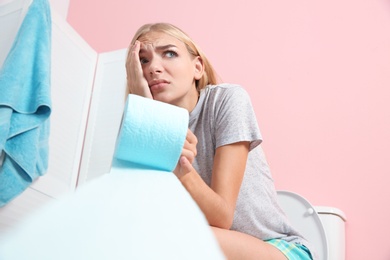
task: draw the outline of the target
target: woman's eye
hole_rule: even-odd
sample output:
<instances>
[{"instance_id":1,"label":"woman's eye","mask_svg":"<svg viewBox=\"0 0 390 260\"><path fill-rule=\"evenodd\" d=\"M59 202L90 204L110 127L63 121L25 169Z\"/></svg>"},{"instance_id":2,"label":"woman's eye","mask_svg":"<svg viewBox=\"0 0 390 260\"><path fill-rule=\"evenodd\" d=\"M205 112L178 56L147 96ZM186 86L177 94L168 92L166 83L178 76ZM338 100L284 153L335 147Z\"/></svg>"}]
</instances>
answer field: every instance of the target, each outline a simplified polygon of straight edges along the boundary
<instances>
[{"instance_id":1,"label":"woman's eye","mask_svg":"<svg viewBox=\"0 0 390 260\"><path fill-rule=\"evenodd\" d=\"M140 62L141 64L145 64L149 61L145 58L140 58Z\"/></svg>"},{"instance_id":2,"label":"woman's eye","mask_svg":"<svg viewBox=\"0 0 390 260\"><path fill-rule=\"evenodd\" d=\"M177 53L173 51L166 51L165 54L166 57L171 58L178 56L177 55Z\"/></svg>"}]
</instances>

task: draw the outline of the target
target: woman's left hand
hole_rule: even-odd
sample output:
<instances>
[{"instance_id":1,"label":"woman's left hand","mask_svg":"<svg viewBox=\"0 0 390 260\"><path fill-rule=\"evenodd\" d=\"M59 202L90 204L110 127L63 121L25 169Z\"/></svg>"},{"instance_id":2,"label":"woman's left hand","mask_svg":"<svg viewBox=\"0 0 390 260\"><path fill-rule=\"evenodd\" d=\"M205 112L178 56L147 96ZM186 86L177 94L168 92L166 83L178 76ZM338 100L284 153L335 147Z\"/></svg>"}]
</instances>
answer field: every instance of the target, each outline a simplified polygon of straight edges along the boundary
<instances>
[{"instance_id":1,"label":"woman's left hand","mask_svg":"<svg viewBox=\"0 0 390 260\"><path fill-rule=\"evenodd\" d=\"M190 172L194 169L192 165L197 154L197 150L196 146L198 141L196 136L192 133L192 131L188 129L187 132L186 139L183 147L181 156L175 169L173 172L179 179L186 174Z\"/></svg>"}]
</instances>

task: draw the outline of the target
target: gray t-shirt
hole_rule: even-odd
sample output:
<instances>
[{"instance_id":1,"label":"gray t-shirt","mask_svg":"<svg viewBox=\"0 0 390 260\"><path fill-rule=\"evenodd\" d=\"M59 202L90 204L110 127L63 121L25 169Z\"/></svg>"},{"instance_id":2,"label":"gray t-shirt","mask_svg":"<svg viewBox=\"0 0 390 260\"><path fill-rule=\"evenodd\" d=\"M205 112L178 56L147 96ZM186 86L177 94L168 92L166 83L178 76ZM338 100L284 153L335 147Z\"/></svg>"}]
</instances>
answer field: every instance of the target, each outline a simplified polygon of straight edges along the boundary
<instances>
[{"instance_id":1,"label":"gray t-shirt","mask_svg":"<svg viewBox=\"0 0 390 260\"><path fill-rule=\"evenodd\" d=\"M250 151L243 180L237 201L232 228L230 229L249 234L260 239L265 240L280 238L290 242L300 243L308 247L307 242L289 223L284 213L277 203L277 196L272 177L264 154L260 144L262 140L253 108L248 94L241 86L229 84L221 84L219 85L210 85L201 91L198 103L190 115L189 127L198 138L197 149L198 153L193 165L205 182L210 186L215 150L221 146L242 141L250 141Z\"/></svg>"}]
</instances>

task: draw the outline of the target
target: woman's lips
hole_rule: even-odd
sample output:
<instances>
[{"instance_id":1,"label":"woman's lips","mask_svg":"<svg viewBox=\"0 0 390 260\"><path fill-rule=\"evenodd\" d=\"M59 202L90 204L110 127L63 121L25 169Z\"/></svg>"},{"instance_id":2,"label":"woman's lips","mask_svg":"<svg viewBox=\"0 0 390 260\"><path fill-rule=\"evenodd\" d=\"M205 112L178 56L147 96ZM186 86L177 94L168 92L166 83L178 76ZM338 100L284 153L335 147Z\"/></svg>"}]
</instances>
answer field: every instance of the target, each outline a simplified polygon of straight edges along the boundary
<instances>
[{"instance_id":1,"label":"woman's lips","mask_svg":"<svg viewBox=\"0 0 390 260\"><path fill-rule=\"evenodd\" d=\"M160 79L158 80L152 80L149 85L150 89L153 91L160 90L165 87L165 86L169 84L169 82L165 80Z\"/></svg>"}]
</instances>

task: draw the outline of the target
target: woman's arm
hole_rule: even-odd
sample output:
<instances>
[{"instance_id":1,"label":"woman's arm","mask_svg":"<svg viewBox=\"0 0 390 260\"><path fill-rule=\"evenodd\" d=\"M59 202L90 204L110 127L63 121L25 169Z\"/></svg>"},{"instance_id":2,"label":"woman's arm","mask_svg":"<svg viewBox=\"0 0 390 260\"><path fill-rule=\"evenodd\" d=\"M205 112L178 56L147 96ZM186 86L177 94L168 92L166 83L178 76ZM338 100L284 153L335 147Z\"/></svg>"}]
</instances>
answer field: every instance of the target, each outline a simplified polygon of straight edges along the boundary
<instances>
[{"instance_id":1,"label":"woman's arm","mask_svg":"<svg viewBox=\"0 0 390 260\"><path fill-rule=\"evenodd\" d=\"M191 195L205 215L210 225L225 229L230 229L233 221L235 207L238 195L243 178L249 151L249 142L239 142L219 147L216 150L212 174L211 187L207 185L193 167L187 157L183 155L180 159L178 172L175 173L183 185Z\"/></svg>"}]
</instances>

